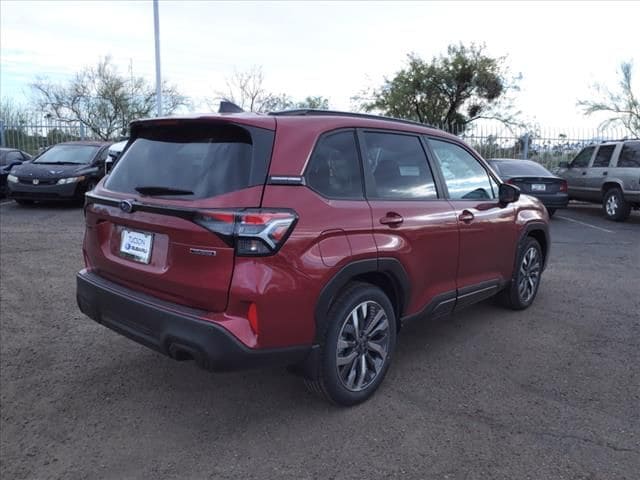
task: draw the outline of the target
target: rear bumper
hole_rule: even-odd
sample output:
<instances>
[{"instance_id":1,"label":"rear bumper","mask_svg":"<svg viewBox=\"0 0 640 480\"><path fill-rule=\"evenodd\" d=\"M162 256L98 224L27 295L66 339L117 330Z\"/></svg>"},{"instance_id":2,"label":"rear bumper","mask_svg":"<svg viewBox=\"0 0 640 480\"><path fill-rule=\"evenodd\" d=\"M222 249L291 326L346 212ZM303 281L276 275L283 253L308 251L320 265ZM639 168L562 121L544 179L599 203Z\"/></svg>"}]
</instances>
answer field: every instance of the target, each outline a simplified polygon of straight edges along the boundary
<instances>
[{"instance_id":1,"label":"rear bumper","mask_svg":"<svg viewBox=\"0 0 640 480\"><path fill-rule=\"evenodd\" d=\"M287 366L302 362L310 354L311 346L300 346L275 349L252 349L247 347L223 327L214 322L202 319L199 315L200 311L156 299L116 284L86 270L77 273L77 301L81 311L97 322L141 344L178 360L192 358L202 367L208 370L219 371L235 370L266 366Z\"/></svg>"},{"instance_id":2,"label":"rear bumper","mask_svg":"<svg viewBox=\"0 0 640 480\"><path fill-rule=\"evenodd\" d=\"M540 200L546 208L566 208L569 201L569 197L567 193L555 193L557 194L539 195L533 195Z\"/></svg>"}]
</instances>

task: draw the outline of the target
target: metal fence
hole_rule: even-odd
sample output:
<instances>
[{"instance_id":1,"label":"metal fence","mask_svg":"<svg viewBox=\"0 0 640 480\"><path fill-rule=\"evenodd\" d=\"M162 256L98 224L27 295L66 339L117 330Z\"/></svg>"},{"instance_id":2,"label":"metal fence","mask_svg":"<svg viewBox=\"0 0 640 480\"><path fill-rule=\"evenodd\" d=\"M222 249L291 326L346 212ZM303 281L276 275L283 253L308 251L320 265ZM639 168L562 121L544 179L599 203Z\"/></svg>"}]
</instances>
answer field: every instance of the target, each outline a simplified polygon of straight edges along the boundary
<instances>
[{"instance_id":1,"label":"metal fence","mask_svg":"<svg viewBox=\"0 0 640 480\"><path fill-rule=\"evenodd\" d=\"M96 139L82 123L78 122L66 122L50 119L38 120L22 118L17 120L7 119L8 120L0 119L0 146L4 147L15 148L25 151L31 154L35 154L52 145L63 142Z\"/></svg>"},{"instance_id":2,"label":"metal fence","mask_svg":"<svg viewBox=\"0 0 640 480\"><path fill-rule=\"evenodd\" d=\"M452 132L464 140L475 149L485 158L514 158L535 160L551 170L557 169L560 162L572 159L584 146L625 138L627 134L624 130L609 129L605 130L545 129L522 130L518 131L499 125L472 126L461 132ZM47 147L61 142L79 140L96 139L86 127L79 122L63 122L45 118L38 122L32 119L10 120L0 120L0 142L2 146L16 148L35 154Z\"/></svg>"},{"instance_id":3,"label":"metal fence","mask_svg":"<svg viewBox=\"0 0 640 480\"><path fill-rule=\"evenodd\" d=\"M552 171L558 168L560 162L569 161L585 146L597 144L608 141L628 138L628 133L623 129L599 129L589 130L559 129L542 129L517 131L502 127L484 128L471 128L457 135L470 145L486 159L493 158L503 158L526 159L536 161Z\"/></svg>"}]
</instances>

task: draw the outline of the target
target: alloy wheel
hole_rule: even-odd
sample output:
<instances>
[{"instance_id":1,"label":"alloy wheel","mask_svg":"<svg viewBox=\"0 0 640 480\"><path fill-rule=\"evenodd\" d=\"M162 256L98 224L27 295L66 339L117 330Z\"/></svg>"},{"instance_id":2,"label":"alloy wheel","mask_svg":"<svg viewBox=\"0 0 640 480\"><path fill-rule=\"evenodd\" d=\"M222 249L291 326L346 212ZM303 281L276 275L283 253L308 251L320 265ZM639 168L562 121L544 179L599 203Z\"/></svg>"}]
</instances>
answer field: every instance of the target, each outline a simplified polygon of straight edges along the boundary
<instances>
[{"instance_id":1,"label":"alloy wheel","mask_svg":"<svg viewBox=\"0 0 640 480\"><path fill-rule=\"evenodd\" d=\"M606 206L605 204L606 211L609 216L615 216L617 212L618 208L618 200L616 194L612 194L607 198L606 202Z\"/></svg>"},{"instance_id":2,"label":"alloy wheel","mask_svg":"<svg viewBox=\"0 0 640 480\"><path fill-rule=\"evenodd\" d=\"M390 336L390 324L386 313L380 304L374 301L364 301L356 306L345 319L339 334L336 355L336 364L339 378L344 387L353 392L361 391L367 388L377 377L387 360Z\"/></svg>"},{"instance_id":3,"label":"alloy wheel","mask_svg":"<svg viewBox=\"0 0 640 480\"><path fill-rule=\"evenodd\" d=\"M522 302L526 304L529 303L535 294L540 279L541 267L540 256L538 250L532 246L527 249L524 255L519 269L518 288L518 293Z\"/></svg>"}]
</instances>

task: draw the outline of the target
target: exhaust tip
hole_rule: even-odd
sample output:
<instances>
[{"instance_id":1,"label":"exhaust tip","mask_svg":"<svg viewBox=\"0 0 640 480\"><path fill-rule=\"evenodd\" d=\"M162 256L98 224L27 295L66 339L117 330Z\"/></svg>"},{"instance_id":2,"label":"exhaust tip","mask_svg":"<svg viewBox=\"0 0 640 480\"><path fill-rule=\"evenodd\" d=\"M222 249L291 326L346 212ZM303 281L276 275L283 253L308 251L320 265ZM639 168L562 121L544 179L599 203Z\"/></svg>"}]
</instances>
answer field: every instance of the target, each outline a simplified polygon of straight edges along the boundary
<instances>
[{"instance_id":1,"label":"exhaust tip","mask_svg":"<svg viewBox=\"0 0 640 480\"><path fill-rule=\"evenodd\" d=\"M180 361L189 361L193 360L198 361L200 357L199 353L191 347L177 343L172 343L169 347L168 351L170 356L175 360Z\"/></svg>"}]
</instances>

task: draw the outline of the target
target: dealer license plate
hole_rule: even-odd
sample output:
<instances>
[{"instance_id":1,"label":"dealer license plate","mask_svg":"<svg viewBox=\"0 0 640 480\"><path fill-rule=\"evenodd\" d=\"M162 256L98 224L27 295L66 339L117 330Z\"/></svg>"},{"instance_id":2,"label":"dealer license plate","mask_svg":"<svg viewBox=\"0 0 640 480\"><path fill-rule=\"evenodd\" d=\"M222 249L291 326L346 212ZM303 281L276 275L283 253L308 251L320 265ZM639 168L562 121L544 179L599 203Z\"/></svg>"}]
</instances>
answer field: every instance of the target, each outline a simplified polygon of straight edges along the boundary
<instances>
[{"instance_id":1,"label":"dealer license plate","mask_svg":"<svg viewBox=\"0 0 640 480\"><path fill-rule=\"evenodd\" d=\"M148 264L151 256L153 241L153 235L136 231L123 229L121 235L120 254L124 257L141 263Z\"/></svg>"}]
</instances>

